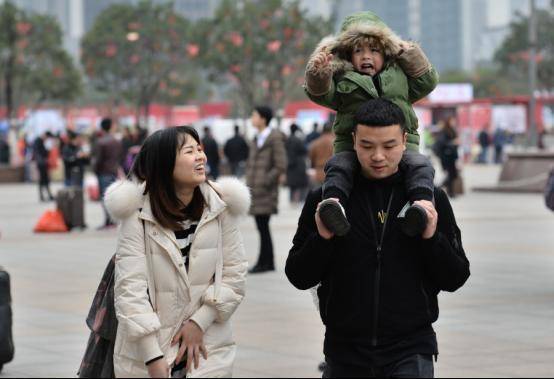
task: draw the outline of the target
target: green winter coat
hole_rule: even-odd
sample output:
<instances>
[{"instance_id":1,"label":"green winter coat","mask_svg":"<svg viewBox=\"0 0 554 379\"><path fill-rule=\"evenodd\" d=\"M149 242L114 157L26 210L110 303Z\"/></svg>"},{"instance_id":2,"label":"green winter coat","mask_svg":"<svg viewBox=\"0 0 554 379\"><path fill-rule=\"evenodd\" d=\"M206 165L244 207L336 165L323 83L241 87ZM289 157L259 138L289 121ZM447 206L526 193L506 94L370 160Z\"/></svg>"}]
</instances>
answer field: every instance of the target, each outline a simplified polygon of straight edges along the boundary
<instances>
[{"instance_id":1,"label":"green winter coat","mask_svg":"<svg viewBox=\"0 0 554 379\"><path fill-rule=\"evenodd\" d=\"M341 33L336 37L329 37L323 40L316 49L307 67L305 90L310 99L316 103L336 111L337 113L333 129L336 135L335 153L353 150L352 132L354 125L353 119L356 111L364 103L373 98L382 97L390 100L401 108L405 116L408 133L408 149L419 150L418 120L411 104L427 96L438 84L438 75L420 48L413 43L405 52L400 45L401 41L373 12L361 12L347 18L343 24ZM384 47L385 62L383 69L375 78L381 89L381 94L377 90L372 77L355 72L350 61L352 49L367 37L377 41ZM312 58L321 51L334 54L334 58L329 67L324 70L314 68Z\"/></svg>"}]
</instances>

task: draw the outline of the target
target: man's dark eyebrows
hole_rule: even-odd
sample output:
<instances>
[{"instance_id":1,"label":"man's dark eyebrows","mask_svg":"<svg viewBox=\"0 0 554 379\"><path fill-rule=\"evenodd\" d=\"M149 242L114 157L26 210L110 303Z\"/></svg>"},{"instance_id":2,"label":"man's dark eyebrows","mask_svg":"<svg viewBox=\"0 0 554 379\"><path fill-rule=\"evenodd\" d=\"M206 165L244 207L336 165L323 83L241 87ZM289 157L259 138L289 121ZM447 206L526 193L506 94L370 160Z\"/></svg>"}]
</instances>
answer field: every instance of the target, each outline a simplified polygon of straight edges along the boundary
<instances>
[{"instance_id":1,"label":"man's dark eyebrows","mask_svg":"<svg viewBox=\"0 0 554 379\"><path fill-rule=\"evenodd\" d=\"M399 142L395 139L393 139L388 141L387 141L383 144L387 145Z\"/></svg>"}]
</instances>

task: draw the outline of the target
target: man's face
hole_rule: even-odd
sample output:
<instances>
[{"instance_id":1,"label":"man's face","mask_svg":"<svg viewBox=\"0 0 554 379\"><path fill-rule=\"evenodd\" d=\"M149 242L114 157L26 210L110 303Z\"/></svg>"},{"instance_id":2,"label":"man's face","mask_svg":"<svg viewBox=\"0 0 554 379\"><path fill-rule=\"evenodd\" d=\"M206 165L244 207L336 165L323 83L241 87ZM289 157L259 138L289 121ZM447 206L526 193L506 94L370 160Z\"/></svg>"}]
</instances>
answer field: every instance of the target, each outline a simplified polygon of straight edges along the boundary
<instances>
[{"instance_id":1,"label":"man's face","mask_svg":"<svg viewBox=\"0 0 554 379\"><path fill-rule=\"evenodd\" d=\"M363 175L370 179L381 179L386 178L396 173L404 152L406 150L407 134L403 132L402 127L398 124L384 127L370 127L362 125L357 125L357 131L353 134L354 140L354 144L358 159L361 165Z\"/></svg>"},{"instance_id":2,"label":"man's face","mask_svg":"<svg viewBox=\"0 0 554 379\"><path fill-rule=\"evenodd\" d=\"M266 126L264 117L263 119L258 112L254 110L252 113L251 118L252 125L259 130L261 130L265 128Z\"/></svg>"},{"instance_id":3,"label":"man's face","mask_svg":"<svg viewBox=\"0 0 554 379\"><path fill-rule=\"evenodd\" d=\"M352 63L356 72L363 74L373 76L377 74L382 70L384 62L384 58L383 54L379 48L368 44L363 44L355 48L352 54Z\"/></svg>"}]
</instances>

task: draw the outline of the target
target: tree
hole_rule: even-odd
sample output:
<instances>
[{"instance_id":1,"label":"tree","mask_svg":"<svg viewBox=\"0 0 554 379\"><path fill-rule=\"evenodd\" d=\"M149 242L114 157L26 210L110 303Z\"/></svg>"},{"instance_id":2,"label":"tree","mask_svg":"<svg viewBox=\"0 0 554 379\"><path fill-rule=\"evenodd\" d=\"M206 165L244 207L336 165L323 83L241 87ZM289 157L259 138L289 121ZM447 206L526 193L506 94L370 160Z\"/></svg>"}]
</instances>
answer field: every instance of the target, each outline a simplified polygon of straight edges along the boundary
<instances>
[{"instance_id":1,"label":"tree","mask_svg":"<svg viewBox=\"0 0 554 379\"><path fill-rule=\"evenodd\" d=\"M500 65L502 74L507 76L513 80L519 82L527 83L528 79L529 49L529 18L520 14L516 20L510 25L510 33L495 54L495 61ZM550 90L554 87L554 12L551 7L550 9L536 10L537 30L537 64L538 88Z\"/></svg>"},{"instance_id":2,"label":"tree","mask_svg":"<svg viewBox=\"0 0 554 379\"><path fill-rule=\"evenodd\" d=\"M261 1L246 0L238 1L224 0L216 12L214 19L201 21L196 29L198 45L203 47L199 52L202 66L208 69L210 78L220 83L231 83L232 90L236 91L236 99L244 117L257 102L271 105L275 108L281 108L292 93L301 91L305 65L309 56L321 38L332 31L332 23L319 17L309 17L306 12L300 8L298 1L269 0Z\"/></svg>"},{"instance_id":3,"label":"tree","mask_svg":"<svg viewBox=\"0 0 554 379\"><path fill-rule=\"evenodd\" d=\"M194 93L195 83L193 77L192 57L196 56L190 46L191 24L174 12L171 4L156 5L148 1L143 1L136 5L117 4L108 8L99 15L90 31L82 39L82 64L88 78L95 89L110 94L116 106L122 99L136 105L137 120L142 113L148 119L150 106L154 100L161 99L166 103L175 104L188 100Z\"/></svg>"},{"instance_id":4,"label":"tree","mask_svg":"<svg viewBox=\"0 0 554 379\"><path fill-rule=\"evenodd\" d=\"M2 91L6 106L8 119L13 118L14 111L20 103L33 107L39 106L47 100L72 101L81 91L81 77L71 58L62 46L62 31L56 20L52 17L34 14L29 14L19 9L8 1L0 6L0 67Z\"/></svg>"}]
</instances>

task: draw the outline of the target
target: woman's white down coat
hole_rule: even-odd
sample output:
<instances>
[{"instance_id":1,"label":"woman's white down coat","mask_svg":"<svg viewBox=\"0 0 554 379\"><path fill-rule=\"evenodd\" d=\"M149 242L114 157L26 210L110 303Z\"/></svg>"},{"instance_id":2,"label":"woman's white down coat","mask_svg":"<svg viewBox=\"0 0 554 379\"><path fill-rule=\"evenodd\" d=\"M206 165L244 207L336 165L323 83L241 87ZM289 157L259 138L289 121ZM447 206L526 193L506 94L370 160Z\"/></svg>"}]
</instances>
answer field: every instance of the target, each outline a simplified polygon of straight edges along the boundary
<instances>
[{"instance_id":1,"label":"woman's white down coat","mask_svg":"<svg viewBox=\"0 0 554 379\"><path fill-rule=\"evenodd\" d=\"M143 186L127 181L117 182L109 188L106 197L106 205L112 217L121 221L116 258L115 291L115 307L119 323L114 354L114 364L116 377L147 377L145 362L163 355L169 364L173 364L179 346L170 347L172 339L184 320L194 320L204 332L204 341L209 355L189 377L230 377L236 350L232 335L230 318L244 297L247 266L242 238L238 226L237 218L247 213L250 206L249 190L239 180L227 178L216 183L202 184L200 188L207 204L199 225L191 248L188 273L184 266L183 259L173 232L162 227L153 217L148 196L143 196ZM215 299L214 280L218 258L222 267L221 284ZM152 297L156 311L152 307L148 293L150 280L156 294Z\"/></svg>"}]
</instances>

